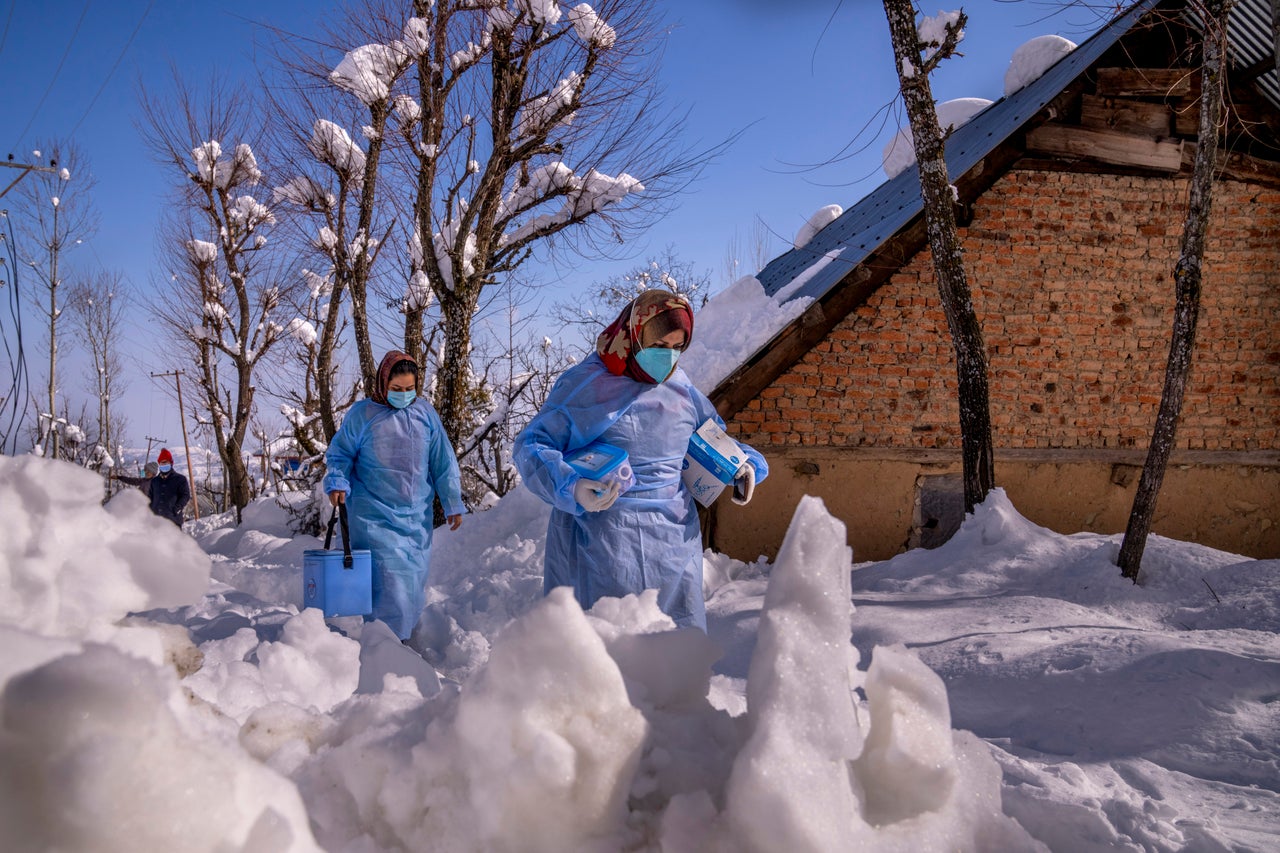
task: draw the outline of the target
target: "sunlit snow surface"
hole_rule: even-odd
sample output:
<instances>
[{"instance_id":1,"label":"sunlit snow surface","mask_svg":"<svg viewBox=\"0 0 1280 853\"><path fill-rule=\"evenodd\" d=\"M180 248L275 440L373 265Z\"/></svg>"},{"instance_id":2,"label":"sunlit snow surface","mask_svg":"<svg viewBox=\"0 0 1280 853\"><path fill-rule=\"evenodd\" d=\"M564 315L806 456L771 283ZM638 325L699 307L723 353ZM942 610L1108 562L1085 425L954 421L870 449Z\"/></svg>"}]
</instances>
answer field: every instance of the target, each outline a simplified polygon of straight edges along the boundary
<instances>
[{"instance_id":1,"label":"sunlit snow surface","mask_svg":"<svg viewBox=\"0 0 1280 853\"><path fill-rule=\"evenodd\" d=\"M0 505L10 525L0 547L4 616L0 631L0 848L83 850L846 850L1268 850L1279 841L1280 561L1256 561L1156 537L1148 545L1143 587L1124 582L1111 562L1119 537L1056 534L1025 521L997 490L944 547L850 568L858 537L810 497L801 502L777 560L747 564L707 552L709 634L674 630L651 596L604 600L587 615L564 592L540 596L545 507L521 489L436 539L429 605L410 649L378 624L299 613L301 552L318 541L289 534L289 513L272 498L252 504L240 529L223 516L188 525L209 558L128 493L101 509L94 475L46 460L0 458Z\"/></svg>"}]
</instances>

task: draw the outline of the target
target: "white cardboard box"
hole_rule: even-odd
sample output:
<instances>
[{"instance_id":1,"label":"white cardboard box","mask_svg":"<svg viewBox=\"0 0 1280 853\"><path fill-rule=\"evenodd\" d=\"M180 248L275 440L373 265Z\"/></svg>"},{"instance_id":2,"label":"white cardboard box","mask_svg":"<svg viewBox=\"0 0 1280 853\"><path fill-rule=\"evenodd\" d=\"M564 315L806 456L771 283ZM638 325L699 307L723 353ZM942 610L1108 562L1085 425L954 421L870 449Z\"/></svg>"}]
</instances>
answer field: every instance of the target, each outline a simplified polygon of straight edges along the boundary
<instances>
[{"instance_id":1,"label":"white cardboard box","mask_svg":"<svg viewBox=\"0 0 1280 853\"><path fill-rule=\"evenodd\" d=\"M746 455L738 443L726 434L713 419L708 419L694 432L682 465L682 480L700 505L709 506L718 498L725 486L732 482L737 472L746 459Z\"/></svg>"}]
</instances>

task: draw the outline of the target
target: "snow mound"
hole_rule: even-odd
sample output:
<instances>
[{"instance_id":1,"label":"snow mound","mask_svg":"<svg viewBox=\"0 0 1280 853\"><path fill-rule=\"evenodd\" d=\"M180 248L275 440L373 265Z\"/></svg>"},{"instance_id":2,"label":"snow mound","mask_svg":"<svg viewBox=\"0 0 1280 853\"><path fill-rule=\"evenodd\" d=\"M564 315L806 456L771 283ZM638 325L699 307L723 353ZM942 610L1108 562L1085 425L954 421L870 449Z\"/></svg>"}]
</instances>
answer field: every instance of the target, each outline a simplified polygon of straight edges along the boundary
<instances>
[{"instance_id":1,"label":"snow mound","mask_svg":"<svg viewBox=\"0 0 1280 853\"><path fill-rule=\"evenodd\" d=\"M104 853L145 850L215 851L234 850L317 851L304 806L294 785L247 754L236 743L209 736L178 684L175 674L106 646L91 644L78 653L59 658L10 681L0 699L0 847L9 850L92 850Z\"/></svg>"},{"instance_id":2,"label":"snow mound","mask_svg":"<svg viewBox=\"0 0 1280 853\"><path fill-rule=\"evenodd\" d=\"M1044 35L1032 39L1019 46L1012 55L1004 80L1004 97L1010 96L1036 80L1061 59L1074 50L1077 45L1069 40L1057 35Z\"/></svg>"},{"instance_id":3,"label":"snow mound","mask_svg":"<svg viewBox=\"0 0 1280 853\"><path fill-rule=\"evenodd\" d=\"M0 457L0 512L5 520L5 535L0 538L0 624L51 637L82 637L94 629L106 629L130 612L199 602L209 582L210 560L193 541L171 523L152 514L141 491L129 488L116 495L105 508L101 504L103 484L100 476L69 463L26 455L19 457Z\"/></svg>"},{"instance_id":4,"label":"snow mound","mask_svg":"<svg viewBox=\"0 0 1280 853\"><path fill-rule=\"evenodd\" d=\"M900 130L885 146L882 153L882 167L888 177L892 179L916 163L913 135L909 125ZM940 127L945 136L949 127L959 128L992 104L992 101L981 98L959 98L937 104L937 114Z\"/></svg>"},{"instance_id":5,"label":"snow mound","mask_svg":"<svg viewBox=\"0 0 1280 853\"><path fill-rule=\"evenodd\" d=\"M852 551L846 544L846 526L827 512L820 499L807 496L800 501L772 572L747 686L749 737L735 761L727 792L728 821L741 848L753 851L867 849L885 850L956 849L1035 850L1040 845L1000 809L1000 769L976 737L951 730L946 690L940 678L904 647L876 648L866 677L857 669L858 651L847 643L853 618L849 579ZM863 687L869 702L859 707L854 690Z\"/></svg>"},{"instance_id":6,"label":"snow mound","mask_svg":"<svg viewBox=\"0 0 1280 853\"><path fill-rule=\"evenodd\" d=\"M839 218L843 213L843 208L837 204L830 204L821 208L811 215L804 225L799 229L793 241L793 246L797 249L802 248L810 242L816 234L829 224Z\"/></svg>"}]
</instances>

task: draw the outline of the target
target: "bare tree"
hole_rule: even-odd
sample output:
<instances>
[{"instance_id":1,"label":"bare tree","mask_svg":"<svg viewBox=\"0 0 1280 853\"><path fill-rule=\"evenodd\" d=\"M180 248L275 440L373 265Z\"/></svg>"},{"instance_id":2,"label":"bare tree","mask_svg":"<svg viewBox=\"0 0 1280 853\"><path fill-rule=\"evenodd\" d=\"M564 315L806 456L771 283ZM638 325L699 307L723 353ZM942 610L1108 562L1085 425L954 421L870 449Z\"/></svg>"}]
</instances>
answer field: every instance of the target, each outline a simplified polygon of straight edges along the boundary
<instances>
[{"instance_id":1,"label":"bare tree","mask_svg":"<svg viewBox=\"0 0 1280 853\"><path fill-rule=\"evenodd\" d=\"M508 310L507 336L497 354L489 358L479 357L485 367L474 383L473 397L482 398L484 417L477 419L477 424L459 446L458 456L463 476L464 496L470 506L484 506L490 494L501 498L519 483L519 476L512 460L510 450L515 437L540 409L559 374L576 360L574 354L545 337L538 341L531 339L528 322L517 319L514 310Z\"/></svg>"},{"instance_id":2,"label":"bare tree","mask_svg":"<svg viewBox=\"0 0 1280 853\"><path fill-rule=\"evenodd\" d=\"M553 306L553 313L558 323L565 328L573 328L581 333L588 351L594 348L596 337L608 323L612 322L622 307L644 291L655 288L663 288L684 296L696 310L704 306L712 294L711 271L697 272L692 263L677 257L674 247L669 245L658 255L631 269L592 286L584 298L574 302L561 302Z\"/></svg>"},{"instance_id":3,"label":"bare tree","mask_svg":"<svg viewBox=\"0 0 1280 853\"><path fill-rule=\"evenodd\" d=\"M201 391L200 405L210 413L210 426L223 464L230 501L239 512L254 494L244 457L247 430L255 413L256 372L285 333L276 313L290 286L268 237L276 218L267 202L262 173L251 141L261 137L261 129L253 124L257 106L241 92L222 89L215 83L203 99L199 99L175 77L175 91L169 100L143 94L143 134L160 164L169 167L177 197L162 235L162 251L176 301L166 295L154 309L192 354Z\"/></svg>"},{"instance_id":4,"label":"bare tree","mask_svg":"<svg viewBox=\"0 0 1280 853\"><path fill-rule=\"evenodd\" d=\"M73 288L69 302L74 327L90 358L88 369L88 389L97 401L95 444L109 455L123 434L125 419L111 407L127 387L121 353L123 330L128 294L118 273L100 272Z\"/></svg>"},{"instance_id":5,"label":"bare tree","mask_svg":"<svg viewBox=\"0 0 1280 853\"><path fill-rule=\"evenodd\" d=\"M395 115L391 90L411 65L411 58L397 47L399 33L408 14L404 3L376 0L363 6L353 6L327 39L335 45L369 42L353 50L335 71L316 52L315 42L280 38L276 58L287 84L267 91L272 113L277 119L272 128L287 180L274 189L273 201L300 214L295 219L299 239L318 282L323 282L325 300L315 306L314 316L301 316L315 331L314 368L311 372L319 431L326 443L337 431L341 415L361 386L371 387L377 365L372 347L370 289L385 244L396 220L397 204L386 199L383 159L387 145L396 141L388 129ZM345 331L348 299L359 370L356 388L347 387L335 359ZM356 140L363 135L366 148Z\"/></svg>"},{"instance_id":6,"label":"bare tree","mask_svg":"<svg viewBox=\"0 0 1280 853\"><path fill-rule=\"evenodd\" d=\"M360 109L343 111L351 126L361 126L368 150L328 115L316 112L294 125L313 128L307 148L330 169L323 182L309 169L281 189L334 233L335 303L350 294L353 332L365 381L374 379L367 295L359 290L374 279L355 275L343 286L341 252L374 260L391 232L403 238L393 249L403 271L401 290L383 293L403 314L403 348L425 366L430 311L437 312L442 344L433 398L455 446L474 428L468 409L474 325L486 288L513 286L517 269L539 251L566 248L585 251L606 249L655 212L707 158L671 150L671 121L657 114L655 19L649 1L606 0L595 10L583 3L565 14L557 3L456 0L374 1L353 11L345 55L326 79ZM342 235L327 222L339 220L344 190L370 210ZM324 120L338 128L328 149L314 144L315 128ZM394 35L388 31L398 17L404 21Z\"/></svg>"},{"instance_id":7,"label":"bare tree","mask_svg":"<svg viewBox=\"0 0 1280 853\"><path fill-rule=\"evenodd\" d=\"M1226 74L1227 18L1234 0L1206 0L1196 4L1203 30L1203 58L1201 66L1201 95L1197 142L1179 258L1174 271L1175 297L1174 321L1163 390L1150 444L1117 560L1123 576L1137 582L1141 561L1167 464L1173 448L1194 349L1200 305L1205 238L1210 215Z\"/></svg>"},{"instance_id":8,"label":"bare tree","mask_svg":"<svg viewBox=\"0 0 1280 853\"><path fill-rule=\"evenodd\" d=\"M331 436L325 433L321 395L322 386L329 394L343 385L337 374L338 361L331 356L337 351L333 348L322 369L323 342L317 330L325 327L333 292L333 279L303 268L304 286L298 290L293 307L296 315L285 327L290 340L285 345L295 369L284 376L287 386L273 393L284 401L279 410L289 425L287 435L292 438L299 451L303 474L295 478L314 483L323 473L321 462ZM334 419L355 402L360 384L347 382L345 396L336 400L329 396L329 410ZM333 340L341 341L346 319L338 316L335 321Z\"/></svg>"},{"instance_id":9,"label":"bare tree","mask_svg":"<svg viewBox=\"0 0 1280 853\"><path fill-rule=\"evenodd\" d=\"M35 270L47 297L43 309L47 321L48 343L47 398L41 405L47 411L38 413L38 442L47 457L60 458L61 432L53 427L57 418L58 365L60 328L59 323L64 309L59 299L61 285L64 281L63 257L96 231L97 216L91 202L91 192L95 183L86 158L75 144L68 142L53 142L33 152L37 160L44 158L57 172L33 172L22 188L27 215L22 218L21 227L29 253L22 259Z\"/></svg>"},{"instance_id":10,"label":"bare tree","mask_svg":"<svg viewBox=\"0 0 1280 853\"><path fill-rule=\"evenodd\" d=\"M944 156L944 133L939 124L928 77L941 61L954 55L968 17L961 11L929 22L941 24L941 31L926 37L916 23L916 12L911 0L883 0L891 36L899 82L911 128L918 167L927 233L942 306L952 338L958 381L965 510L971 513L995 485L993 446L990 417L986 353L979 323L973 307L955 221L954 194Z\"/></svg>"},{"instance_id":11,"label":"bare tree","mask_svg":"<svg viewBox=\"0 0 1280 853\"><path fill-rule=\"evenodd\" d=\"M760 218L756 216L744 235L736 230L727 247L724 258L724 281L726 285L734 282L743 276L753 274L763 269L770 259L769 245L771 237L771 231Z\"/></svg>"}]
</instances>

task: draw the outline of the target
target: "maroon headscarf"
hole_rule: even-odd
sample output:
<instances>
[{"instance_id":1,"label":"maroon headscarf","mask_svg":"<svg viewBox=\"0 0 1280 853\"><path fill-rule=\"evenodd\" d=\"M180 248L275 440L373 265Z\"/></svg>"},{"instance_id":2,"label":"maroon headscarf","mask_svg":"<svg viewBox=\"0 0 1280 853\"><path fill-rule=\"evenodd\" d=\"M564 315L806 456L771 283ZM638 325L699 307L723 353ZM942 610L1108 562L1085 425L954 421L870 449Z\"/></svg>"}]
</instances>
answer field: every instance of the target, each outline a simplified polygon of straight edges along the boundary
<instances>
[{"instance_id":1,"label":"maroon headscarf","mask_svg":"<svg viewBox=\"0 0 1280 853\"><path fill-rule=\"evenodd\" d=\"M628 376L637 381L655 384L661 380L651 377L641 369L633 356L640 350L644 326L659 315L668 314L673 326L684 331L686 338L682 351L688 347L693 332L693 311L686 299L672 292L662 289L654 289L643 292L624 307L618 317L598 336L596 344L597 352L611 374Z\"/></svg>"},{"instance_id":2,"label":"maroon headscarf","mask_svg":"<svg viewBox=\"0 0 1280 853\"><path fill-rule=\"evenodd\" d=\"M375 387L369 390L369 398L382 405L390 405L387 398L387 390L394 366L402 362L408 362L413 365L415 374L415 386L416 382L417 366L416 361L404 352L392 350L386 353L381 361L376 380Z\"/></svg>"}]
</instances>

